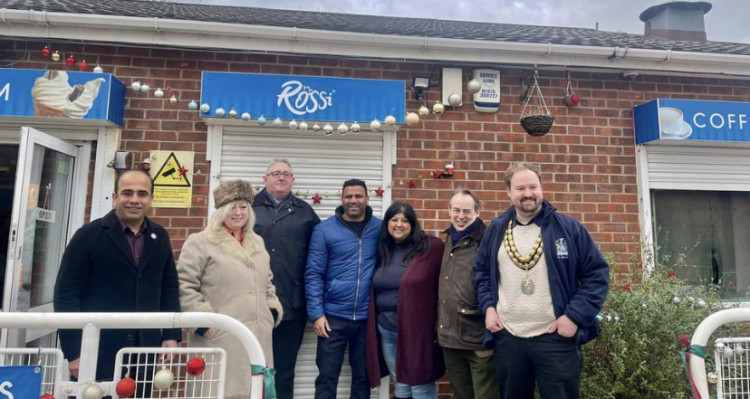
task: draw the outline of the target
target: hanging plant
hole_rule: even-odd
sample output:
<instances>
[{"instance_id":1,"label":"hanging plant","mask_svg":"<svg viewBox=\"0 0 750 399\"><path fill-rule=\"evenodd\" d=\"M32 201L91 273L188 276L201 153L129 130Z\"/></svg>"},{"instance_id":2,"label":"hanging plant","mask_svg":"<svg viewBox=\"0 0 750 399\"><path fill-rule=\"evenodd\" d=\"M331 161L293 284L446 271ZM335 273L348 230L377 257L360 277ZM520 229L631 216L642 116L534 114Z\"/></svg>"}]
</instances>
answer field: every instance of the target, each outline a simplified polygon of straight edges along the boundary
<instances>
[{"instance_id":1,"label":"hanging plant","mask_svg":"<svg viewBox=\"0 0 750 399\"><path fill-rule=\"evenodd\" d=\"M554 121L554 116L552 116L546 104L537 80L538 74L536 70L534 72L532 85L526 91L520 122L525 131L529 134L536 137L542 136L548 133L552 126Z\"/></svg>"}]
</instances>

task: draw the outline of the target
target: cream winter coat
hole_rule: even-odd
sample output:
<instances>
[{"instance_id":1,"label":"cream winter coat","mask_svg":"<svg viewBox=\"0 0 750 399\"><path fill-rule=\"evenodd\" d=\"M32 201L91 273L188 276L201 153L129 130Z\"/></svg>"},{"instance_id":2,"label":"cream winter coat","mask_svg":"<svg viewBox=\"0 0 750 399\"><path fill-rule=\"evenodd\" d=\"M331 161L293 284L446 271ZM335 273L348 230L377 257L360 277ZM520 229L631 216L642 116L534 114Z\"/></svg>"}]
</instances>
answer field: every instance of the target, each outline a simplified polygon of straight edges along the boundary
<instances>
[{"instance_id":1,"label":"cream winter coat","mask_svg":"<svg viewBox=\"0 0 750 399\"><path fill-rule=\"evenodd\" d=\"M276 295L270 268L270 259L261 237L251 232L246 232L243 246L223 228L214 229L210 228L189 236L182 248L177 267L179 276L181 309L186 312L205 311L228 315L244 323L255 334L263 349L268 367L273 367L272 334L274 322L270 307L279 312L278 321L282 315L281 306ZM197 335L190 329L188 342L190 347L222 347L227 354L225 398L247 398L250 394L250 363L244 349L236 339L221 331L217 331L209 338Z\"/></svg>"}]
</instances>

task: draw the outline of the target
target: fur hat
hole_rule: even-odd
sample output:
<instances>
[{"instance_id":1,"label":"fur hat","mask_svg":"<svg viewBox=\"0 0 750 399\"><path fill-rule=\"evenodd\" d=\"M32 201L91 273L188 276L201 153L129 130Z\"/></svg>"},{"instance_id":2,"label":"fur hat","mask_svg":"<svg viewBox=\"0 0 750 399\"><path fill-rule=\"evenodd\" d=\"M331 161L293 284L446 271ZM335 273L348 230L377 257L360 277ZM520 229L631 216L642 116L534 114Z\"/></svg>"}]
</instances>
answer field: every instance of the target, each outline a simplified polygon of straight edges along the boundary
<instances>
[{"instance_id":1,"label":"fur hat","mask_svg":"<svg viewBox=\"0 0 750 399\"><path fill-rule=\"evenodd\" d=\"M225 182L215 189L214 192L215 208L217 209L224 205L237 200L244 200L250 203L252 203L254 195L252 186L249 182L241 180L234 180Z\"/></svg>"}]
</instances>

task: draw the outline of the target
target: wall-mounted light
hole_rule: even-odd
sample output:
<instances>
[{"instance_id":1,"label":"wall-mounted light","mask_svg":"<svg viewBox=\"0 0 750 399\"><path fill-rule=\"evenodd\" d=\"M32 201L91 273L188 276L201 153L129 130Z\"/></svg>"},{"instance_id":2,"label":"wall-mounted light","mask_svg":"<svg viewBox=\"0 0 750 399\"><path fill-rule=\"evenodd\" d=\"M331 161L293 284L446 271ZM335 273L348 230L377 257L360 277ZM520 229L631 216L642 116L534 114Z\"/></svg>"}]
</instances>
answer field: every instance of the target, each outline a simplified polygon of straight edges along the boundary
<instances>
[{"instance_id":1,"label":"wall-mounted light","mask_svg":"<svg viewBox=\"0 0 750 399\"><path fill-rule=\"evenodd\" d=\"M130 151L116 151L114 159L107 164L108 167L111 167L118 171L126 170L131 168L130 164L131 164Z\"/></svg>"},{"instance_id":2,"label":"wall-mounted light","mask_svg":"<svg viewBox=\"0 0 750 399\"><path fill-rule=\"evenodd\" d=\"M430 77L424 76L414 76L412 82L412 88L414 91L416 101L417 100L424 100L424 91L426 91L430 84Z\"/></svg>"}]
</instances>

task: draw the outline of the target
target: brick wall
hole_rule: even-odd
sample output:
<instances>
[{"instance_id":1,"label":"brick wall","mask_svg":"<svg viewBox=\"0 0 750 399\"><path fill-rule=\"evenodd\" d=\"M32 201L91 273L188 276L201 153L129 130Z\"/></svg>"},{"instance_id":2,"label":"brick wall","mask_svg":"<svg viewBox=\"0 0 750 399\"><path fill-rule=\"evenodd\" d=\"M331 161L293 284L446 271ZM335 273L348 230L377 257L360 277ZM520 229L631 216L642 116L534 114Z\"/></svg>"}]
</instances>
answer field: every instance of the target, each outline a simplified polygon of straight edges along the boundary
<instances>
[{"instance_id":1,"label":"brick wall","mask_svg":"<svg viewBox=\"0 0 750 399\"><path fill-rule=\"evenodd\" d=\"M659 76L644 73L634 81L621 80L619 69L607 74L571 70L572 86L583 98L579 107L566 107L563 100L566 81L563 72L540 71L540 86L556 120L551 132L540 139L527 135L518 123L522 108L519 102L519 78L530 74L528 69L502 67L501 72L501 105L498 113L484 114L474 112L468 93L464 92L463 106L456 109L447 108L443 116L430 115L415 127L402 127L398 133L398 162L394 169L393 199L410 201L418 211L426 229L435 232L448 227L447 196L453 189L466 187L474 190L483 202L482 216L486 221L502 212L508 205L502 174L511 161L533 161L542 164L544 196L561 211L582 220L604 253L613 255L622 267L638 252L639 229L634 138L632 124L632 106L660 97L750 102L750 81L693 77ZM134 152L134 161L139 162L152 150L182 150L195 152L195 167L193 207L189 209L155 209L154 217L169 229L176 252L181 247L187 235L200 230L207 214L209 164L206 160L206 126L198 117L198 112L186 110L189 100L199 100L201 70L366 78L403 79L409 87L413 74L429 75L435 64L318 57L161 49L58 43L33 43L6 41L0 43L6 59L22 60L13 67L67 69L63 62L55 63L41 56L39 49L46 44L53 50L59 50L63 60L69 52L93 66L99 64L126 84L138 80L165 91L163 100L128 90L121 148ZM451 161L457 170L452 178L434 179L430 172L442 168ZM415 111L422 104L408 91L407 111ZM439 87L427 91L428 108L440 97ZM464 66L464 83L474 68L483 66ZM171 106L167 100L174 93L181 101ZM416 188L407 188L408 180L416 181ZM449 392L449 387L441 385L441 392Z\"/></svg>"}]
</instances>

